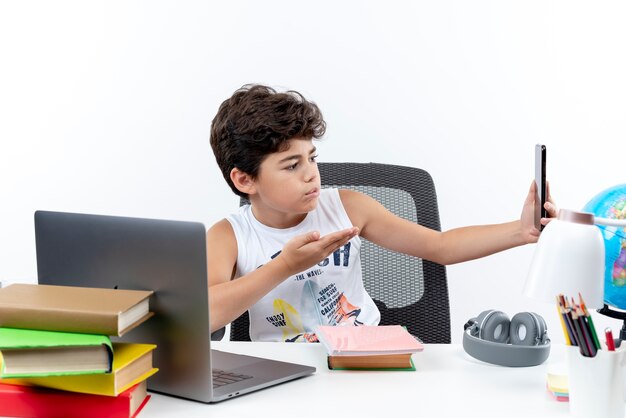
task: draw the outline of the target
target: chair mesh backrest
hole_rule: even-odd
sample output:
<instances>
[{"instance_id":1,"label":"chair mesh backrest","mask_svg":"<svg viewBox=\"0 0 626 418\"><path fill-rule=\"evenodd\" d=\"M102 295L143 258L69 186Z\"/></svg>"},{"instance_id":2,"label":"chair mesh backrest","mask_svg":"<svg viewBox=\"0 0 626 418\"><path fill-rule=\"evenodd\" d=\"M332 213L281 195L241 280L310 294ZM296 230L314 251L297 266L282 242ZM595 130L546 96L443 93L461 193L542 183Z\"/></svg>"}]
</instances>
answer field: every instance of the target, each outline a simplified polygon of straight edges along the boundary
<instances>
[{"instance_id":1,"label":"chair mesh backrest","mask_svg":"<svg viewBox=\"0 0 626 418\"><path fill-rule=\"evenodd\" d=\"M390 251L361 238L363 243L361 257L364 286L381 311L381 325L404 325L414 335L426 343L450 343L450 316L446 272L444 266L425 260ZM417 168L373 163L318 163L323 187L332 187L356 190L375 198L394 214L432 229L440 230L440 225L436 194L432 179L426 171ZM249 321L246 313L231 324L231 341L249 341Z\"/></svg>"},{"instance_id":2,"label":"chair mesh backrest","mask_svg":"<svg viewBox=\"0 0 626 418\"><path fill-rule=\"evenodd\" d=\"M421 259L394 252L362 238L361 258L364 286L372 298L385 304L387 308L403 308L422 298L424 287L424 283L422 263ZM384 187L356 186L344 184L324 185L324 188L338 188L355 190L373 197L395 214L417 223L417 214L414 202L410 194L402 190Z\"/></svg>"}]
</instances>

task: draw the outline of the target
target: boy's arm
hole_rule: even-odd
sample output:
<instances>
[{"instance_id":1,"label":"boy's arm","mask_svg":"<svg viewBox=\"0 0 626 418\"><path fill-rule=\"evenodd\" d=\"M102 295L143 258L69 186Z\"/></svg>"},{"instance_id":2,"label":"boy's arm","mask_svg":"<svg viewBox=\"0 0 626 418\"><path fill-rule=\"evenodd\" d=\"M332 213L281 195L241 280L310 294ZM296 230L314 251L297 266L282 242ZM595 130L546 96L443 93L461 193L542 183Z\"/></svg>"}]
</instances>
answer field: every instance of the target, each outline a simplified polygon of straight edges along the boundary
<instances>
[{"instance_id":1,"label":"boy's arm","mask_svg":"<svg viewBox=\"0 0 626 418\"><path fill-rule=\"evenodd\" d=\"M340 190L340 197L353 224L361 229L361 236L383 247L446 265L478 258L520 245L537 241L539 233L534 226L533 204L534 200L534 181L526 198L520 220L499 224L462 227L443 232L432 230L394 215L372 197L349 190ZM555 216L556 208L550 203L546 205L550 216Z\"/></svg>"},{"instance_id":2,"label":"boy's arm","mask_svg":"<svg viewBox=\"0 0 626 418\"><path fill-rule=\"evenodd\" d=\"M359 233L357 228L350 228L320 237L319 233L314 231L295 237L286 244L281 254L250 273L233 280L237 258L237 244L234 232L229 222L224 218L207 231L207 266L209 291L210 325L211 332L219 329L233 321L285 279L314 265L319 262Z\"/></svg>"}]
</instances>

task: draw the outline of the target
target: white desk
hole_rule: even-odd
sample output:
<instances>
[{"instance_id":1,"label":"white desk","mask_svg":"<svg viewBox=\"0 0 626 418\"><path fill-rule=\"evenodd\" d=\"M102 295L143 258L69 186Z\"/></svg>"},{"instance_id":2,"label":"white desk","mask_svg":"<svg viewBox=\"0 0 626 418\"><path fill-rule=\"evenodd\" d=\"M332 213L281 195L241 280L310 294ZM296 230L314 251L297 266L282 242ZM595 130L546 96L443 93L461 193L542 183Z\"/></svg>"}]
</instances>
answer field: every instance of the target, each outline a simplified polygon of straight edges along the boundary
<instances>
[{"instance_id":1,"label":"white desk","mask_svg":"<svg viewBox=\"0 0 626 418\"><path fill-rule=\"evenodd\" d=\"M344 417L355 418L405 416L426 417L432 416L451 417L554 417L569 415L568 403L553 401L546 389L547 368L562 364L565 358L564 346L554 345L549 360L539 366L524 368L509 368L487 364L474 359L465 353L460 345L426 345L424 351L413 356L416 372L334 371L327 370L324 348L319 344L219 342L212 345L216 349L306 364L317 367L317 372L311 376L214 404L206 404L155 394L138 417L222 417L229 418L250 416L255 417Z\"/></svg>"}]
</instances>

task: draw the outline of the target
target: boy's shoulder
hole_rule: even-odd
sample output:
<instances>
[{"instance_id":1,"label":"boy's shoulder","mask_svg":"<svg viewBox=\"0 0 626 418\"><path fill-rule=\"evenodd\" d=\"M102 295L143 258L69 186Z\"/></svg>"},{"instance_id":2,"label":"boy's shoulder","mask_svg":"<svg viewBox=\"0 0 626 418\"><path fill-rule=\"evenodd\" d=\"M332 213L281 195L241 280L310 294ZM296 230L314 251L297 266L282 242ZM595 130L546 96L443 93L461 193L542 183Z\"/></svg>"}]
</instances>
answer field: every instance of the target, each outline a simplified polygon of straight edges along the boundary
<instances>
[{"instance_id":1,"label":"boy's shoulder","mask_svg":"<svg viewBox=\"0 0 626 418\"><path fill-rule=\"evenodd\" d=\"M346 205L347 203L362 202L374 199L364 193L350 189L345 189L341 188L336 190L338 190L338 194L343 204Z\"/></svg>"},{"instance_id":2,"label":"boy's shoulder","mask_svg":"<svg viewBox=\"0 0 626 418\"><path fill-rule=\"evenodd\" d=\"M234 237L234 232L231 224L227 218L223 218L212 225L207 231L207 238L212 237L225 237L230 236Z\"/></svg>"}]
</instances>

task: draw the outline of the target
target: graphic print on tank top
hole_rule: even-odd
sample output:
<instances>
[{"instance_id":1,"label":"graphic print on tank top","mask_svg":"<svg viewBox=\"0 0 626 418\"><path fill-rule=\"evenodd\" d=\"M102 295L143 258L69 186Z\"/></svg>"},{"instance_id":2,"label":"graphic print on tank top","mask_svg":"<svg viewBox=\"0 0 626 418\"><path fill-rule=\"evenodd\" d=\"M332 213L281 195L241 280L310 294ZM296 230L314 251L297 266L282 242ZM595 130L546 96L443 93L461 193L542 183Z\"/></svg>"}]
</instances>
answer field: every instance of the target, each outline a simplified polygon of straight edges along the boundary
<instances>
[{"instance_id":1,"label":"graphic print on tank top","mask_svg":"<svg viewBox=\"0 0 626 418\"><path fill-rule=\"evenodd\" d=\"M284 299L278 298L273 300L273 315L266 317L267 321L282 331L282 340L286 342L294 342L299 341L316 342L317 338L312 329L308 329L303 324L330 325L351 325L356 326L364 324L358 318L362 308L350 302L344 292L340 292L335 282L328 282L324 280L325 270L332 263L334 268L348 267L348 256L342 259L341 255L349 255L350 243L338 250L332 256L333 261L326 259L311 269L295 276L295 281L303 281L299 306L303 309L301 313Z\"/></svg>"}]
</instances>

